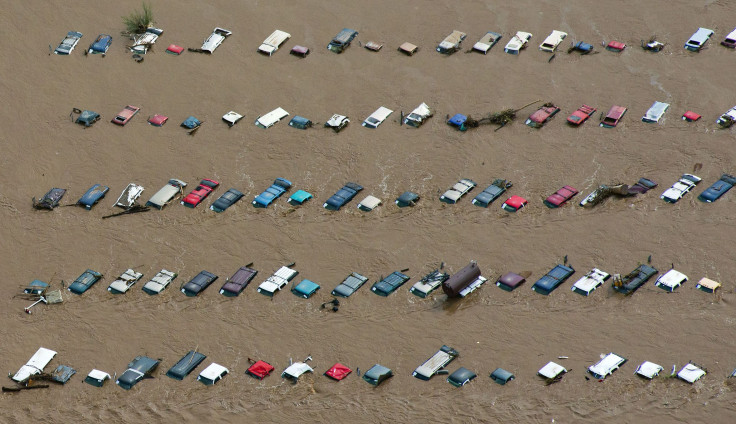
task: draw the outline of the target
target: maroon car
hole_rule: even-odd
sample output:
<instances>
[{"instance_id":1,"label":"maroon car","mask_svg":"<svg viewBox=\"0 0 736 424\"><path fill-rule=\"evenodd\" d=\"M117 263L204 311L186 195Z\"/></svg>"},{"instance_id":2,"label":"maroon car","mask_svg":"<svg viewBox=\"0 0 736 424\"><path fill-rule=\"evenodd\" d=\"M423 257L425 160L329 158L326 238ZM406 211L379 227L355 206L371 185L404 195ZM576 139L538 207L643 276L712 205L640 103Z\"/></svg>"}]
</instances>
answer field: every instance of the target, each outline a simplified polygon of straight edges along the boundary
<instances>
[{"instance_id":1,"label":"maroon car","mask_svg":"<svg viewBox=\"0 0 736 424\"><path fill-rule=\"evenodd\" d=\"M124 126L131 118L137 114L140 108L132 105L128 105L120 112L119 112L111 122L118 125Z\"/></svg>"},{"instance_id":2,"label":"maroon car","mask_svg":"<svg viewBox=\"0 0 736 424\"><path fill-rule=\"evenodd\" d=\"M560 108L550 103L547 103L541 107L536 111L529 116L525 123L529 126L535 128L540 128L549 120L560 111Z\"/></svg>"},{"instance_id":3,"label":"maroon car","mask_svg":"<svg viewBox=\"0 0 736 424\"><path fill-rule=\"evenodd\" d=\"M557 192L551 195L547 199L543 200L545 205L550 208L556 208L561 206L577 194L578 194L578 190L568 185L566 185L558 190Z\"/></svg>"},{"instance_id":4,"label":"maroon car","mask_svg":"<svg viewBox=\"0 0 736 424\"><path fill-rule=\"evenodd\" d=\"M198 186L182 200L181 204L187 207L194 208L206 198L213 190L219 186L219 182L209 179L204 179L200 181Z\"/></svg>"},{"instance_id":5,"label":"maroon car","mask_svg":"<svg viewBox=\"0 0 736 424\"><path fill-rule=\"evenodd\" d=\"M597 111L597 109L593 107L584 104L574 112L567 118L567 122L573 125L578 126L585 122L591 115Z\"/></svg>"}]
</instances>

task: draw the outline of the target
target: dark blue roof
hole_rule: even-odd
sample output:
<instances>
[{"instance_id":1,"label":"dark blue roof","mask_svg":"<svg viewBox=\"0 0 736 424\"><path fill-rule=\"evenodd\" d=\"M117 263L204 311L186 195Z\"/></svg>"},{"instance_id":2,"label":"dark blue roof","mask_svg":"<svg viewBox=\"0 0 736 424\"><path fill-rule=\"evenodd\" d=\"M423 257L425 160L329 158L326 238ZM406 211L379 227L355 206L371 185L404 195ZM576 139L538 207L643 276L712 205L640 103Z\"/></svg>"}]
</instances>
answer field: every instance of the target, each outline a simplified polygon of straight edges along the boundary
<instances>
[{"instance_id":1,"label":"dark blue roof","mask_svg":"<svg viewBox=\"0 0 736 424\"><path fill-rule=\"evenodd\" d=\"M97 202L105 196L109 189L109 187L98 184L95 184L79 199L77 203L84 206L89 209Z\"/></svg>"},{"instance_id":2,"label":"dark blue roof","mask_svg":"<svg viewBox=\"0 0 736 424\"><path fill-rule=\"evenodd\" d=\"M460 114L456 114L448 120L448 124L453 125L459 127L467 120L467 116Z\"/></svg>"},{"instance_id":3,"label":"dark blue roof","mask_svg":"<svg viewBox=\"0 0 736 424\"><path fill-rule=\"evenodd\" d=\"M185 127L189 129L192 129L201 125L201 121L199 121L196 117L192 116L191 116L182 122L181 126Z\"/></svg>"}]
</instances>

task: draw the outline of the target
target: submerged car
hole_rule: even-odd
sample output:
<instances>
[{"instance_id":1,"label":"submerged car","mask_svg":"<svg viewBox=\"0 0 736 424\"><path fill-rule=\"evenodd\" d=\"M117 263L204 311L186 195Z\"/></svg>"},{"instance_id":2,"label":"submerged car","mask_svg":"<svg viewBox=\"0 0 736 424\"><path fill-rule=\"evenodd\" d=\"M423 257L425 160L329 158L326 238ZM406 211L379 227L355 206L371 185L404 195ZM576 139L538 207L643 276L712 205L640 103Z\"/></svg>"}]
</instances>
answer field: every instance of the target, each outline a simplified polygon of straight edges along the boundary
<instances>
[{"instance_id":1,"label":"submerged car","mask_svg":"<svg viewBox=\"0 0 736 424\"><path fill-rule=\"evenodd\" d=\"M578 190L572 187L573 186L566 185L553 194L548 197L543 201L545 205L550 208L555 208L559 207L563 205L569 200L577 194L578 194Z\"/></svg>"},{"instance_id":2,"label":"submerged car","mask_svg":"<svg viewBox=\"0 0 736 424\"><path fill-rule=\"evenodd\" d=\"M642 264L627 275L614 275L613 284L613 289L618 292L625 294L630 294L634 292L651 278L658 273L658 270L646 264Z\"/></svg>"},{"instance_id":3,"label":"submerged car","mask_svg":"<svg viewBox=\"0 0 736 424\"><path fill-rule=\"evenodd\" d=\"M451 54L459 50L462 42L466 37L466 33L456 30L455 30L450 34L440 43L436 49L437 52L444 54Z\"/></svg>"},{"instance_id":4,"label":"submerged car","mask_svg":"<svg viewBox=\"0 0 736 424\"><path fill-rule=\"evenodd\" d=\"M406 207L413 207L420 198L418 194L410 191L406 191L399 196L395 201L396 205L401 208Z\"/></svg>"},{"instance_id":5,"label":"submerged car","mask_svg":"<svg viewBox=\"0 0 736 424\"><path fill-rule=\"evenodd\" d=\"M85 194L77 201L77 204L84 207L89 210L100 200L106 195L109 190L109 187L99 184L95 184L89 188Z\"/></svg>"},{"instance_id":6,"label":"submerged car","mask_svg":"<svg viewBox=\"0 0 736 424\"><path fill-rule=\"evenodd\" d=\"M508 212L515 212L521 209L527 205L528 201L522 197L516 195L512 195L507 201L502 204L502 208Z\"/></svg>"},{"instance_id":7,"label":"submerged car","mask_svg":"<svg viewBox=\"0 0 736 424\"><path fill-rule=\"evenodd\" d=\"M522 49L526 48L529 41L532 37L531 33L520 31L519 30L506 45L504 51L509 54L518 55Z\"/></svg>"},{"instance_id":8,"label":"submerged car","mask_svg":"<svg viewBox=\"0 0 736 424\"><path fill-rule=\"evenodd\" d=\"M75 121L75 123L83 125L86 127L89 127L99 120L101 117L99 113L92 111L88 110L84 110L79 113L79 115Z\"/></svg>"},{"instance_id":9,"label":"submerged car","mask_svg":"<svg viewBox=\"0 0 736 424\"><path fill-rule=\"evenodd\" d=\"M88 290L93 285L102 278L102 274L96 271L88 269L83 273L69 285L68 290L73 293L78 294L82 294Z\"/></svg>"},{"instance_id":10,"label":"submerged car","mask_svg":"<svg viewBox=\"0 0 736 424\"><path fill-rule=\"evenodd\" d=\"M600 126L606 128L612 128L616 127L619 122L625 114L627 110L627 108L620 106L613 105L609 110L604 119L601 121Z\"/></svg>"},{"instance_id":11,"label":"submerged car","mask_svg":"<svg viewBox=\"0 0 736 424\"><path fill-rule=\"evenodd\" d=\"M472 371L465 368L461 367L450 375L446 380L455 387L459 387L463 386L475 378L476 378L477 374Z\"/></svg>"},{"instance_id":12,"label":"submerged car","mask_svg":"<svg viewBox=\"0 0 736 424\"><path fill-rule=\"evenodd\" d=\"M198 186L182 200L181 204L187 207L194 208L199 204L215 189L219 186L219 182L209 179L204 179L200 181Z\"/></svg>"},{"instance_id":13,"label":"submerged car","mask_svg":"<svg viewBox=\"0 0 736 424\"><path fill-rule=\"evenodd\" d=\"M706 189L698 196L698 200L708 203L716 201L733 187L736 183L736 177L729 174L723 174L719 180Z\"/></svg>"},{"instance_id":14,"label":"submerged car","mask_svg":"<svg viewBox=\"0 0 736 424\"><path fill-rule=\"evenodd\" d=\"M578 126L585 122L591 115L597 111L597 109L593 107L584 104L574 112L567 118L567 122L573 125Z\"/></svg>"},{"instance_id":15,"label":"submerged car","mask_svg":"<svg viewBox=\"0 0 736 424\"><path fill-rule=\"evenodd\" d=\"M556 50L560 43L567 37L567 33L557 30L553 30L551 34L547 37L539 47L540 50L552 53Z\"/></svg>"},{"instance_id":16,"label":"submerged car","mask_svg":"<svg viewBox=\"0 0 736 424\"><path fill-rule=\"evenodd\" d=\"M714 34L713 30L701 27L692 35L684 45L684 48L690 51L697 52L704 48L705 45L710 38Z\"/></svg>"},{"instance_id":17,"label":"submerged car","mask_svg":"<svg viewBox=\"0 0 736 424\"><path fill-rule=\"evenodd\" d=\"M365 372L362 378L367 382L372 385L377 386L386 380L393 376L392 370L379 364L375 364L375 365Z\"/></svg>"},{"instance_id":18,"label":"submerged car","mask_svg":"<svg viewBox=\"0 0 736 424\"><path fill-rule=\"evenodd\" d=\"M333 114L331 118L326 121L324 125L325 127L333 129L337 133L346 127L350 122L349 118L346 116L337 114Z\"/></svg>"},{"instance_id":19,"label":"submerged car","mask_svg":"<svg viewBox=\"0 0 736 424\"><path fill-rule=\"evenodd\" d=\"M362 186L356 183L348 182L339 190L328 199L323 205L325 209L337 211L343 206L349 202L356 196L359 191L363 190Z\"/></svg>"},{"instance_id":20,"label":"submerged car","mask_svg":"<svg viewBox=\"0 0 736 424\"><path fill-rule=\"evenodd\" d=\"M116 381L117 385L126 390L130 390L133 386L143 379L149 377L156 369L161 361L145 356L137 356L133 361L129 363L126 371L122 373Z\"/></svg>"},{"instance_id":21,"label":"submerged car","mask_svg":"<svg viewBox=\"0 0 736 424\"><path fill-rule=\"evenodd\" d=\"M92 54L101 54L104 56L107 52L110 46L112 41L112 36L105 34L100 34L90 46L87 53Z\"/></svg>"},{"instance_id":22,"label":"submerged car","mask_svg":"<svg viewBox=\"0 0 736 424\"><path fill-rule=\"evenodd\" d=\"M291 182L283 178L276 178L273 184L262 193L255 197L252 203L254 207L266 208L274 201L287 191L292 186Z\"/></svg>"},{"instance_id":23,"label":"submerged car","mask_svg":"<svg viewBox=\"0 0 736 424\"><path fill-rule=\"evenodd\" d=\"M472 50L487 54L490 49L502 38L502 35L496 32L489 31L477 42L473 46Z\"/></svg>"},{"instance_id":24,"label":"submerged car","mask_svg":"<svg viewBox=\"0 0 736 424\"><path fill-rule=\"evenodd\" d=\"M199 295L203 291L211 284L218 279L218 276L205 270L203 270L197 275L188 282L182 286L181 291L186 295L191 297Z\"/></svg>"},{"instance_id":25,"label":"submerged car","mask_svg":"<svg viewBox=\"0 0 736 424\"><path fill-rule=\"evenodd\" d=\"M60 201L66 192L66 189L58 188L53 188L43 195L38 201L34 198L32 200L33 207L37 209L47 209L51 210L59 205Z\"/></svg>"},{"instance_id":26,"label":"submerged car","mask_svg":"<svg viewBox=\"0 0 736 424\"><path fill-rule=\"evenodd\" d=\"M161 210L178 195L183 193L183 188L187 186L187 183L178 179L170 179L167 184L158 191L146 202L146 206L151 206Z\"/></svg>"},{"instance_id":27,"label":"submerged car","mask_svg":"<svg viewBox=\"0 0 736 424\"><path fill-rule=\"evenodd\" d=\"M494 201L504 193L508 188L512 187L512 183L504 179L495 179L490 186L489 186L475 197L472 201L472 204L482 207L487 207Z\"/></svg>"},{"instance_id":28,"label":"submerged car","mask_svg":"<svg viewBox=\"0 0 736 424\"><path fill-rule=\"evenodd\" d=\"M694 188L701 180L701 178L691 174L683 174L681 178L662 194L660 198L669 203L675 203Z\"/></svg>"},{"instance_id":29,"label":"submerged car","mask_svg":"<svg viewBox=\"0 0 736 424\"><path fill-rule=\"evenodd\" d=\"M222 212L240 200L244 195L243 193L233 188L232 188L218 198L210 207L210 209L216 212Z\"/></svg>"},{"instance_id":30,"label":"submerged car","mask_svg":"<svg viewBox=\"0 0 736 424\"><path fill-rule=\"evenodd\" d=\"M67 55L71 54L83 35L82 33L75 31L69 31L65 37L54 51L55 54L60 55Z\"/></svg>"},{"instance_id":31,"label":"submerged car","mask_svg":"<svg viewBox=\"0 0 736 424\"><path fill-rule=\"evenodd\" d=\"M539 109L530 115L525 124L533 128L540 128L543 126L553 117L560 111L560 108L551 103L547 103L539 108Z\"/></svg>"},{"instance_id":32,"label":"submerged car","mask_svg":"<svg viewBox=\"0 0 736 424\"><path fill-rule=\"evenodd\" d=\"M440 201L450 204L454 204L467 193L473 189L477 184L473 181L469 179L462 179L456 183L449 189L445 193L440 196Z\"/></svg>"},{"instance_id":33,"label":"submerged car","mask_svg":"<svg viewBox=\"0 0 736 424\"><path fill-rule=\"evenodd\" d=\"M124 109L115 116L111 122L118 125L123 126L125 125L139 112L140 108L132 105L127 105Z\"/></svg>"}]
</instances>

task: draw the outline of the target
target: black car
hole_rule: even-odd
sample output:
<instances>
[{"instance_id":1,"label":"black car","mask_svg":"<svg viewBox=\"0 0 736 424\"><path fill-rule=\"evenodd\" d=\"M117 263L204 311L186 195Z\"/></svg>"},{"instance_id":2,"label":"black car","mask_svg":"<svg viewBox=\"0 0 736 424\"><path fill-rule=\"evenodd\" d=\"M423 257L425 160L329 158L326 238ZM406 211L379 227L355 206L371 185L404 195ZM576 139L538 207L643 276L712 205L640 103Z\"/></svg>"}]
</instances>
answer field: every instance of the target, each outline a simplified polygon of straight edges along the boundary
<instances>
[{"instance_id":1,"label":"black car","mask_svg":"<svg viewBox=\"0 0 736 424\"><path fill-rule=\"evenodd\" d=\"M213 203L210 207L210 209L216 212L222 212L240 200L244 195L243 193L235 189L231 188Z\"/></svg>"},{"instance_id":2,"label":"black car","mask_svg":"<svg viewBox=\"0 0 736 424\"><path fill-rule=\"evenodd\" d=\"M414 206L420 198L418 194L410 191L406 191L399 196L394 202L400 207L405 207Z\"/></svg>"},{"instance_id":3,"label":"black car","mask_svg":"<svg viewBox=\"0 0 736 424\"><path fill-rule=\"evenodd\" d=\"M474 372L467 369L463 367L461 367L450 375L447 380L451 384L456 387L460 387L466 384L477 376Z\"/></svg>"},{"instance_id":4,"label":"black car","mask_svg":"<svg viewBox=\"0 0 736 424\"><path fill-rule=\"evenodd\" d=\"M66 192L66 189L58 188L53 188L37 201L35 198L32 199L33 207L37 209L48 209L50 210L58 206L62 197L63 197Z\"/></svg>"},{"instance_id":5,"label":"black car","mask_svg":"<svg viewBox=\"0 0 736 424\"><path fill-rule=\"evenodd\" d=\"M205 290L210 284L217 280L218 276L207 271L203 270L196 276L188 282L182 286L181 291L188 296L197 296L201 292Z\"/></svg>"},{"instance_id":6,"label":"black car","mask_svg":"<svg viewBox=\"0 0 736 424\"><path fill-rule=\"evenodd\" d=\"M632 293L644 284L652 277L658 273L658 270L648 265L642 264L627 275L616 278L614 276L613 286L614 290L624 294L628 294Z\"/></svg>"},{"instance_id":7,"label":"black car","mask_svg":"<svg viewBox=\"0 0 736 424\"><path fill-rule=\"evenodd\" d=\"M512 186L512 183L506 180L502 179L495 179L493 183L475 197L472 201L474 205L482 207L487 207L494 201L503 194L506 190Z\"/></svg>"},{"instance_id":8,"label":"black car","mask_svg":"<svg viewBox=\"0 0 736 424\"><path fill-rule=\"evenodd\" d=\"M137 356L133 361L129 363L126 371L120 375L120 377L116 380L116 384L126 390L129 390L142 379L149 377L156 369L160 362L159 360L153 359L146 356Z\"/></svg>"},{"instance_id":9,"label":"black car","mask_svg":"<svg viewBox=\"0 0 736 424\"><path fill-rule=\"evenodd\" d=\"M356 196L359 191L363 190L362 186L356 183L348 182L339 190L326 201L323 205L323 207L329 210L334 210L336 211L349 202Z\"/></svg>"},{"instance_id":10,"label":"black car","mask_svg":"<svg viewBox=\"0 0 736 424\"><path fill-rule=\"evenodd\" d=\"M194 370L206 357L204 354L194 351L190 351L185 355L173 366L167 371L166 375L177 380L182 380Z\"/></svg>"},{"instance_id":11,"label":"black car","mask_svg":"<svg viewBox=\"0 0 736 424\"><path fill-rule=\"evenodd\" d=\"M382 280L375 283L372 287L372 291L377 294L385 297L392 293L400 287L407 281L411 278L399 271L395 271Z\"/></svg>"}]
</instances>

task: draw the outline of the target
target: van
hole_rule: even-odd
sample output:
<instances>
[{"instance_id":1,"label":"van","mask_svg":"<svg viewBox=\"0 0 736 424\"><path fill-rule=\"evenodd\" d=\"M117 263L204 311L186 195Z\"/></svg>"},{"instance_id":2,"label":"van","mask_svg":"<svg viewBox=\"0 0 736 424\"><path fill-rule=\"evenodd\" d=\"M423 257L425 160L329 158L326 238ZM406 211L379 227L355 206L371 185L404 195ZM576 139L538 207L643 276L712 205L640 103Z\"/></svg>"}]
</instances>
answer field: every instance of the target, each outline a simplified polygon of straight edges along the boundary
<instances>
[{"instance_id":1,"label":"van","mask_svg":"<svg viewBox=\"0 0 736 424\"><path fill-rule=\"evenodd\" d=\"M547 37L539 47L540 50L548 52L553 53L559 45L566 37L567 33L557 30L553 30L551 34Z\"/></svg>"},{"instance_id":2,"label":"van","mask_svg":"<svg viewBox=\"0 0 736 424\"><path fill-rule=\"evenodd\" d=\"M261 128L266 129L272 126L290 114L282 108L279 107L264 115L258 117L255 121L255 125Z\"/></svg>"},{"instance_id":3,"label":"van","mask_svg":"<svg viewBox=\"0 0 736 424\"><path fill-rule=\"evenodd\" d=\"M655 101L643 117L641 121L648 123L658 123L659 121L670 106L668 103L658 102L660 101Z\"/></svg>"},{"instance_id":4,"label":"van","mask_svg":"<svg viewBox=\"0 0 736 424\"><path fill-rule=\"evenodd\" d=\"M258 49L259 52L266 54L270 56L287 40L292 36L290 34L280 30L276 30L268 37L267 37Z\"/></svg>"},{"instance_id":5,"label":"van","mask_svg":"<svg viewBox=\"0 0 736 424\"><path fill-rule=\"evenodd\" d=\"M358 31L351 29L345 28L337 34L328 45L327 49L336 53L342 53L350 44L354 38L358 35Z\"/></svg>"},{"instance_id":6,"label":"van","mask_svg":"<svg viewBox=\"0 0 736 424\"><path fill-rule=\"evenodd\" d=\"M701 50L712 35L713 35L714 31L706 28L701 27L691 36L689 40L685 43L684 48L690 51L696 52Z\"/></svg>"},{"instance_id":7,"label":"van","mask_svg":"<svg viewBox=\"0 0 736 424\"><path fill-rule=\"evenodd\" d=\"M456 30L454 30L451 34L446 37L436 48L437 52L444 54L451 54L460 49L460 45L466 37L466 33Z\"/></svg>"}]
</instances>

